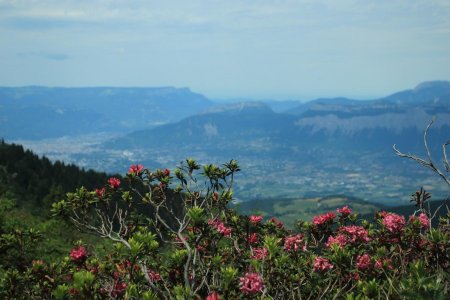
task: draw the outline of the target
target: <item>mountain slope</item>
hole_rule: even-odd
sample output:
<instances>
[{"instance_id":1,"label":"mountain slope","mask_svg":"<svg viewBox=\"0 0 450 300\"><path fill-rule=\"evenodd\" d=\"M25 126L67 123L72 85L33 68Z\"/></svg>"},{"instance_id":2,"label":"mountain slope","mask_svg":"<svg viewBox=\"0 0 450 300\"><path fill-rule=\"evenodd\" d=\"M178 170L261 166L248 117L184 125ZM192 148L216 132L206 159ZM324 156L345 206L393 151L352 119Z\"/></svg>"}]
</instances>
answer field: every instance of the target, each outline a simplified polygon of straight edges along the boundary
<instances>
[{"instance_id":1,"label":"mountain slope","mask_svg":"<svg viewBox=\"0 0 450 300\"><path fill-rule=\"evenodd\" d=\"M0 87L0 136L9 139L37 139L103 132L123 133L144 128L148 128L159 124L177 121L181 119L210 107L214 104L202 95L192 92L186 88L174 88L170 87L160 88L58 88L36 87L22 87L12 88Z\"/></svg>"}]
</instances>

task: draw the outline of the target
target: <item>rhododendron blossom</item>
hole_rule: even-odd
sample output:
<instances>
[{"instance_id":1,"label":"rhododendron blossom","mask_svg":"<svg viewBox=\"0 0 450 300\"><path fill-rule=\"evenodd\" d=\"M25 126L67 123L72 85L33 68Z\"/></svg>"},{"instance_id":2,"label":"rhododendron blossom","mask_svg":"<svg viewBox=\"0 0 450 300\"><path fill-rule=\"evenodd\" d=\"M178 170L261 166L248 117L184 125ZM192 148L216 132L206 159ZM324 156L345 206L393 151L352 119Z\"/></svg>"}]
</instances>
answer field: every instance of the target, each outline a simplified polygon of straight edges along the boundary
<instances>
[{"instance_id":1,"label":"rhododendron blossom","mask_svg":"<svg viewBox=\"0 0 450 300\"><path fill-rule=\"evenodd\" d=\"M418 218L420 223L421 223L422 228L426 230L428 230L430 226L430 222L428 217L425 213L421 213Z\"/></svg>"},{"instance_id":2,"label":"rhododendron blossom","mask_svg":"<svg viewBox=\"0 0 450 300\"><path fill-rule=\"evenodd\" d=\"M298 234L292 236L286 237L284 245L284 249L287 251L297 251L300 249L302 249L304 251L306 251L306 244L303 243L304 234Z\"/></svg>"},{"instance_id":3,"label":"rhododendron blossom","mask_svg":"<svg viewBox=\"0 0 450 300\"><path fill-rule=\"evenodd\" d=\"M102 199L104 197L105 193L105 188L100 188L102 189L95 189L95 192L98 198Z\"/></svg>"},{"instance_id":4,"label":"rhododendron blossom","mask_svg":"<svg viewBox=\"0 0 450 300\"><path fill-rule=\"evenodd\" d=\"M262 291L264 287L264 285L262 279L258 273L246 273L245 276L240 278L240 289L244 294L251 295L255 294Z\"/></svg>"},{"instance_id":5,"label":"rhododendron blossom","mask_svg":"<svg viewBox=\"0 0 450 300\"><path fill-rule=\"evenodd\" d=\"M398 233L402 231L405 225L405 218L402 216L398 215L394 213L386 213L382 221L383 224L387 230L393 233Z\"/></svg>"},{"instance_id":6,"label":"rhododendron blossom","mask_svg":"<svg viewBox=\"0 0 450 300\"><path fill-rule=\"evenodd\" d=\"M113 291L112 290L111 294L113 297L117 297L123 295L125 292L127 288L127 284L124 282L122 282L118 281L115 285Z\"/></svg>"},{"instance_id":7,"label":"rhododendron blossom","mask_svg":"<svg viewBox=\"0 0 450 300\"><path fill-rule=\"evenodd\" d=\"M313 267L313 270L317 272L323 272L334 267L329 261L329 260L320 256L315 259Z\"/></svg>"},{"instance_id":8,"label":"rhododendron blossom","mask_svg":"<svg viewBox=\"0 0 450 300\"><path fill-rule=\"evenodd\" d=\"M150 269L147 272L148 275L150 280L153 282L156 282L161 280L162 279L160 273L154 271Z\"/></svg>"},{"instance_id":9,"label":"rhododendron blossom","mask_svg":"<svg viewBox=\"0 0 450 300\"><path fill-rule=\"evenodd\" d=\"M328 212L328 213L316 216L314 216L312 220L313 224L317 225L318 226L328 223L331 223L336 216L337 215L333 212Z\"/></svg>"},{"instance_id":10,"label":"rhododendron blossom","mask_svg":"<svg viewBox=\"0 0 450 300\"><path fill-rule=\"evenodd\" d=\"M128 169L128 174L135 175L137 176L138 175L143 171L144 167L142 164L138 164L130 166L129 171Z\"/></svg>"},{"instance_id":11,"label":"rhododendron blossom","mask_svg":"<svg viewBox=\"0 0 450 300\"><path fill-rule=\"evenodd\" d=\"M86 260L87 256L87 252L85 248L86 247L80 246L77 248L73 248L71 251L70 256L73 261L78 262L83 262Z\"/></svg>"},{"instance_id":12,"label":"rhododendron blossom","mask_svg":"<svg viewBox=\"0 0 450 300\"><path fill-rule=\"evenodd\" d=\"M253 248L251 251L251 259L259 260L263 260L264 259L268 256L268 252L267 248L263 247L259 248Z\"/></svg>"},{"instance_id":13,"label":"rhododendron blossom","mask_svg":"<svg viewBox=\"0 0 450 300\"><path fill-rule=\"evenodd\" d=\"M254 244L258 243L258 238L257 233L252 233L251 235L247 237L247 240L250 244Z\"/></svg>"},{"instance_id":14,"label":"rhododendron blossom","mask_svg":"<svg viewBox=\"0 0 450 300\"><path fill-rule=\"evenodd\" d=\"M363 254L365 255L358 255L356 260L357 268L360 270L365 270L370 268L371 264L371 259L369 255L367 254Z\"/></svg>"},{"instance_id":15,"label":"rhododendron blossom","mask_svg":"<svg viewBox=\"0 0 450 300\"><path fill-rule=\"evenodd\" d=\"M252 215L249 218L251 223L255 224L255 225L261 222L263 218L262 216Z\"/></svg>"},{"instance_id":16,"label":"rhododendron blossom","mask_svg":"<svg viewBox=\"0 0 450 300\"><path fill-rule=\"evenodd\" d=\"M348 226L344 226L339 228L339 233L341 234L345 234L347 238L347 242L352 243L356 243L367 242L371 239L368 236L368 231L363 227L361 226L352 225Z\"/></svg>"},{"instance_id":17,"label":"rhododendron blossom","mask_svg":"<svg viewBox=\"0 0 450 300\"><path fill-rule=\"evenodd\" d=\"M114 189L117 189L120 185L120 180L114 177L110 177L112 178L109 178L108 182L110 186Z\"/></svg>"},{"instance_id":18,"label":"rhododendron blossom","mask_svg":"<svg viewBox=\"0 0 450 300\"><path fill-rule=\"evenodd\" d=\"M163 175L167 177L170 176L170 170L168 169L164 169L162 172Z\"/></svg>"},{"instance_id":19,"label":"rhododendron blossom","mask_svg":"<svg viewBox=\"0 0 450 300\"><path fill-rule=\"evenodd\" d=\"M227 237L231 237L232 228L230 227L226 227L224 223L217 219L213 219L215 220L208 220L208 225L209 225L214 228L220 233Z\"/></svg>"},{"instance_id":20,"label":"rhododendron blossom","mask_svg":"<svg viewBox=\"0 0 450 300\"><path fill-rule=\"evenodd\" d=\"M345 235L339 234L335 237L331 236L330 235L327 241L326 245L329 249L332 245L337 245L341 248L343 248L347 243L347 238Z\"/></svg>"},{"instance_id":21,"label":"rhododendron blossom","mask_svg":"<svg viewBox=\"0 0 450 300\"><path fill-rule=\"evenodd\" d=\"M338 210L335 210L343 216L347 216L351 214L352 212L352 210L347 206L345 206L341 208L336 209Z\"/></svg>"}]
</instances>

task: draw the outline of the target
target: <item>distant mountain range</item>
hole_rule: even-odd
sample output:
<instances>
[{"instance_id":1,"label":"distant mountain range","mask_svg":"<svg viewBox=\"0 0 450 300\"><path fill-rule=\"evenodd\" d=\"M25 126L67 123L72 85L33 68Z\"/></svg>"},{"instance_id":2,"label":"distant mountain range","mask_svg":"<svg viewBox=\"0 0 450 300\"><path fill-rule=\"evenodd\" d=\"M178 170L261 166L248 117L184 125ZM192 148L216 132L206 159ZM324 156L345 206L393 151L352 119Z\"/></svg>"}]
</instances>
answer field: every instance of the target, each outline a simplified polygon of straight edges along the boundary
<instances>
[{"instance_id":1,"label":"distant mountain range","mask_svg":"<svg viewBox=\"0 0 450 300\"><path fill-rule=\"evenodd\" d=\"M289 154L292 148L315 146L339 147L339 149L376 150L391 150L392 144L396 143L411 150L418 150L421 146L421 136L425 127L434 116L437 120L432 129L432 139L443 140L450 138L450 82L429 82L421 84L414 89L397 93L381 99L361 101L344 98L317 99L276 114L268 105L260 102L250 102L236 103L213 107L203 113L194 115L177 122L134 132L105 144L107 148L122 149L153 147L172 147L194 149L200 146L211 153L235 151L252 153L255 151L260 153L269 152L276 156L281 151Z\"/></svg>"},{"instance_id":2,"label":"distant mountain range","mask_svg":"<svg viewBox=\"0 0 450 300\"><path fill-rule=\"evenodd\" d=\"M212 106L212 102L200 94L194 93L186 88L174 88L170 87L154 88L112 88L108 87L82 88L17 87L17 88L0 87L0 136L10 139L37 139L105 132L124 133L177 121Z\"/></svg>"}]
</instances>

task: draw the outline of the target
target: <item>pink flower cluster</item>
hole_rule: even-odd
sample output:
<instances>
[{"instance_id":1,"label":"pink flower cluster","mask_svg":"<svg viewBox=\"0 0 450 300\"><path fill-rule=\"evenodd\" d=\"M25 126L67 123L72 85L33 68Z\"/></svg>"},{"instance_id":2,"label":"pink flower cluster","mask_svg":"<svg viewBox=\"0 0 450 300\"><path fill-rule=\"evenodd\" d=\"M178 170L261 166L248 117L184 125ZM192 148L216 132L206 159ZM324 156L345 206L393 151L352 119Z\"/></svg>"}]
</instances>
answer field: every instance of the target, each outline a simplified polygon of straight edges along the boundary
<instances>
[{"instance_id":1,"label":"pink flower cluster","mask_svg":"<svg viewBox=\"0 0 450 300\"><path fill-rule=\"evenodd\" d=\"M117 189L120 185L120 180L114 177L112 177L108 179L108 183L113 189Z\"/></svg>"},{"instance_id":2,"label":"pink flower cluster","mask_svg":"<svg viewBox=\"0 0 450 300\"><path fill-rule=\"evenodd\" d=\"M368 231L363 227L361 226L352 225L348 226L344 226L339 228L339 230L340 234L344 234L347 238L347 242L352 243L363 242L367 242L371 239L368 236Z\"/></svg>"},{"instance_id":3,"label":"pink flower cluster","mask_svg":"<svg viewBox=\"0 0 450 300\"><path fill-rule=\"evenodd\" d=\"M85 261L87 257L87 252L85 248L86 247L80 246L77 248L73 248L71 251L70 256L73 261L80 263Z\"/></svg>"},{"instance_id":4,"label":"pink flower cluster","mask_svg":"<svg viewBox=\"0 0 450 300\"><path fill-rule=\"evenodd\" d=\"M268 256L268 252L267 248L263 247L259 248L253 248L251 251L251 259L259 260L263 260Z\"/></svg>"},{"instance_id":5,"label":"pink flower cluster","mask_svg":"<svg viewBox=\"0 0 450 300\"><path fill-rule=\"evenodd\" d=\"M252 233L251 235L247 237L247 239L248 243L253 244L257 244L258 242L258 237L257 233Z\"/></svg>"},{"instance_id":6,"label":"pink flower cluster","mask_svg":"<svg viewBox=\"0 0 450 300\"><path fill-rule=\"evenodd\" d=\"M247 295L252 295L262 291L264 287L264 285L262 279L258 273L246 273L245 276L240 278L240 291Z\"/></svg>"},{"instance_id":7,"label":"pink flower cluster","mask_svg":"<svg viewBox=\"0 0 450 300\"><path fill-rule=\"evenodd\" d=\"M333 212L328 212L328 213L316 216L314 216L312 220L313 224L319 226L324 224L331 223L336 216L337 215Z\"/></svg>"},{"instance_id":8,"label":"pink flower cluster","mask_svg":"<svg viewBox=\"0 0 450 300\"><path fill-rule=\"evenodd\" d=\"M383 218L382 223L388 231L392 232L393 233L400 233L403 229L405 225L405 218L402 216L398 215L394 213L386 213Z\"/></svg>"},{"instance_id":9,"label":"pink flower cluster","mask_svg":"<svg viewBox=\"0 0 450 300\"><path fill-rule=\"evenodd\" d=\"M101 199L104 197L105 193L105 188L100 188L102 189L95 189L95 192L98 198Z\"/></svg>"},{"instance_id":10,"label":"pink flower cluster","mask_svg":"<svg viewBox=\"0 0 450 300\"><path fill-rule=\"evenodd\" d=\"M165 177L169 177L170 175L170 170L168 169L164 169L162 172L162 173Z\"/></svg>"},{"instance_id":11,"label":"pink flower cluster","mask_svg":"<svg viewBox=\"0 0 450 300\"><path fill-rule=\"evenodd\" d=\"M226 237L231 237L232 228L230 227L226 227L225 224L218 219L213 219L215 220L209 220L207 224L214 228L220 233L224 235Z\"/></svg>"},{"instance_id":12,"label":"pink flower cluster","mask_svg":"<svg viewBox=\"0 0 450 300\"><path fill-rule=\"evenodd\" d=\"M128 174L132 175L136 175L137 176L143 171L144 167L142 164L138 164L130 166L129 171L128 169Z\"/></svg>"},{"instance_id":13,"label":"pink flower cluster","mask_svg":"<svg viewBox=\"0 0 450 300\"><path fill-rule=\"evenodd\" d=\"M249 218L251 223L252 223L256 225L260 223L261 222L263 218L262 216L252 215Z\"/></svg>"},{"instance_id":14,"label":"pink flower cluster","mask_svg":"<svg viewBox=\"0 0 450 300\"><path fill-rule=\"evenodd\" d=\"M313 269L316 272L323 272L327 270L331 269L334 267L330 262L329 260L320 256L318 256L315 260L314 262Z\"/></svg>"},{"instance_id":15,"label":"pink flower cluster","mask_svg":"<svg viewBox=\"0 0 450 300\"><path fill-rule=\"evenodd\" d=\"M371 266L371 259L369 255L369 254L365 253L367 254L362 255L358 255L356 259L357 266L358 270L365 270L370 268Z\"/></svg>"},{"instance_id":16,"label":"pink flower cluster","mask_svg":"<svg viewBox=\"0 0 450 300\"><path fill-rule=\"evenodd\" d=\"M326 245L329 249L332 245L337 245L340 247L338 248L343 248L347 243L347 238L346 236L342 234L338 234L336 237L330 236L329 237L327 241Z\"/></svg>"},{"instance_id":17,"label":"pink flower cluster","mask_svg":"<svg viewBox=\"0 0 450 300\"><path fill-rule=\"evenodd\" d=\"M296 234L298 235L293 235L285 238L284 249L287 251L297 251L301 248L304 252L305 251L307 250L306 245L303 241L304 235L302 234Z\"/></svg>"},{"instance_id":18,"label":"pink flower cluster","mask_svg":"<svg viewBox=\"0 0 450 300\"><path fill-rule=\"evenodd\" d=\"M147 272L148 275L150 280L153 282L156 282L161 280L162 279L160 273L154 271L150 269Z\"/></svg>"},{"instance_id":19,"label":"pink flower cluster","mask_svg":"<svg viewBox=\"0 0 450 300\"><path fill-rule=\"evenodd\" d=\"M421 229L428 230L430 226L430 221L428 217L425 213L420 213L419 217L410 216L409 221L410 222L411 222L417 218L421 225Z\"/></svg>"},{"instance_id":20,"label":"pink flower cluster","mask_svg":"<svg viewBox=\"0 0 450 300\"><path fill-rule=\"evenodd\" d=\"M352 210L347 206L345 206L341 208L336 209L338 210L335 210L343 216L347 216L351 214L352 212Z\"/></svg>"}]
</instances>

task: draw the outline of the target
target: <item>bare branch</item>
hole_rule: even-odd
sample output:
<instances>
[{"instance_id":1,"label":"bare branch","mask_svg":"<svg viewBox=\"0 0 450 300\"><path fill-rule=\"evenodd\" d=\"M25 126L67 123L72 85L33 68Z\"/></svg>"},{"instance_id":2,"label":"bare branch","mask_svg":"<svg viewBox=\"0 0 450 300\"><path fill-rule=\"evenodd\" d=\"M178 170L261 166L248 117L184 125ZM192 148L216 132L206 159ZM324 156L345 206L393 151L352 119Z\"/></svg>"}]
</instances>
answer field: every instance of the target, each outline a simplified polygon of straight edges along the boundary
<instances>
[{"instance_id":1,"label":"bare branch","mask_svg":"<svg viewBox=\"0 0 450 300\"><path fill-rule=\"evenodd\" d=\"M434 117L426 128L424 134L424 145L428 156L428 160L425 160L415 155L402 153L396 146L396 144L393 145L393 149L399 157L405 157L411 159L415 161L421 165L432 170L437 174L450 186L450 180L440 169L436 167L432 160L427 141L427 137L428 131L431 126L434 122ZM450 169L446 154L446 146L450 144L450 141L443 145L444 166L447 173L449 173Z\"/></svg>"}]
</instances>

